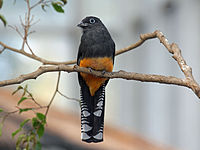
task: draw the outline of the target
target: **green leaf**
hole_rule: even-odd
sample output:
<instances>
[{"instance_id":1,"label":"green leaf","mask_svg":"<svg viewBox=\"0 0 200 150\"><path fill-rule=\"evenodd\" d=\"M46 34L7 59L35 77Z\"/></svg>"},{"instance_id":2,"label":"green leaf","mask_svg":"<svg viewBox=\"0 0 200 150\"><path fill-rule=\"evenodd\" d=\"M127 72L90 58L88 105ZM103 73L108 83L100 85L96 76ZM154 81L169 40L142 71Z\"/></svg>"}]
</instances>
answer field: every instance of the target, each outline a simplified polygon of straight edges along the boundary
<instances>
[{"instance_id":1,"label":"green leaf","mask_svg":"<svg viewBox=\"0 0 200 150\"><path fill-rule=\"evenodd\" d=\"M24 121L20 123L20 128L21 128L27 123L31 120L29 119L28 119L24 120Z\"/></svg>"},{"instance_id":2,"label":"green leaf","mask_svg":"<svg viewBox=\"0 0 200 150\"><path fill-rule=\"evenodd\" d=\"M21 109L21 107L19 113L21 114L23 112L28 111L33 109L31 108L27 108Z\"/></svg>"},{"instance_id":3,"label":"green leaf","mask_svg":"<svg viewBox=\"0 0 200 150\"><path fill-rule=\"evenodd\" d=\"M22 86L18 86L18 88L11 94L13 95L21 89L23 89L23 87Z\"/></svg>"},{"instance_id":4,"label":"green leaf","mask_svg":"<svg viewBox=\"0 0 200 150\"><path fill-rule=\"evenodd\" d=\"M53 7L56 11L60 13L64 13L64 11L61 5L57 2L53 2L51 3Z\"/></svg>"},{"instance_id":5,"label":"green leaf","mask_svg":"<svg viewBox=\"0 0 200 150\"><path fill-rule=\"evenodd\" d=\"M35 117L33 118L32 119L32 125L34 129L37 129L40 123L38 119Z\"/></svg>"},{"instance_id":6,"label":"green leaf","mask_svg":"<svg viewBox=\"0 0 200 150\"><path fill-rule=\"evenodd\" d=\"M26 97L22 97L18 102L18 104L16 105L18 105L24 101L25 100L29 98Z\"/></svg>"},{"instance_id":7,"label":"green leaf","mask_svg":"<svg viewBox=\"0 0 200 150\"><path fill-rule=\"evenodd\" d=\"M40 113L36 113L38 119L41 120L42 123L46 123L46 116L44 114Z\"/></svg>"},{"instance_id":8,"label":"green leaf","mask_svg":"<svg viewBox=\"0 0 200 150\"><path fill-rule=\"evenodd\" d=\"M37 141L37 143L35 147L35 150L42 150L42 146L40 142L41 141Z\"/></svg>"},{"instance_id":9,"label":"green leaf","mask_svg":"<svg viewBox=\"0 0 200 150\"><path fill-rule=\"evenodd\" d=\"M3 112L3 110L4 109L0 108L0 112Z\"/></svg>"},{"instance_id":10,"label":"green leaf","mask_svg":"<svg viewBox=\"0 0 200 150\"><path fill-rule=\"evenodd\" d=\"M18 129L12 133L12 138L14 138L16 134L20 132L22 129L23 128L20 128Z\"/></svg>"},{"instance_id":11,"label":"green leaf","mask_svg":"<svg viewBox=\"0 0 200 150\"><path fill-rule=\"evenodd\" d=\"M44 132L45 128L44 130L44 125L40 123L39 128L37 130L38 137L41 138L43 136Z\"/></svg>"},{"instance_id":12,"label":"green leaf","mask_svg":"<svg viewBox=\"0 0 200 150\"><path fill-rule=\"evenodd\" d=\"M29 141L33 143L33 147L35 147L37 141L35 132L33 135L32 131L29 137L31 139Z\"/></svg>"},{"instance_id":13,"label":"green leaf","mask_svg":"<svg viewBox=\"0 0 200 150\"><path fill-rule=\"evenodd\" d=\"M29 137L27 137L26 146L25 150L29 150ZM24 141L23 143L25 143Z\"/></svg>"},{"instance_id":14,"label":"green leaf","mask_svg":"<svg viewBox=\"0 0 200 150\"><path fill-rule=\"evenodd\" d=\"M26 135L25 134L21 134L21 136L20 134L16 142L16 150L21 150L20 147L21 141L26 139Z\"/></svg>"},{"instance_id":15,"label":"green leaf","mask_svg":"<svg viewBox=\"0 0 200 150\"><path fill-rule=\"evenodd\" d=\"M65 6L67 4L67 0L61 0Z\"/></svg>"},{"instance_id":16,"label":"green leaf","mask_svg":"<svg viewBox=\"0 0 200 150\"><path fill-rule=\"evenodd\" d=\"M2 134L3 123L0 123L0 137Z\"/></svg>"},{"instance_id":17,"label":"green leaf","mask_svg":"<svg viewBox=\"0 0 200 150\"><path fill-rule=\"evenodd\" d=\"M0 0L0 10L2 8L3 4L3 0Z\"/></svg>"}]
</instances>

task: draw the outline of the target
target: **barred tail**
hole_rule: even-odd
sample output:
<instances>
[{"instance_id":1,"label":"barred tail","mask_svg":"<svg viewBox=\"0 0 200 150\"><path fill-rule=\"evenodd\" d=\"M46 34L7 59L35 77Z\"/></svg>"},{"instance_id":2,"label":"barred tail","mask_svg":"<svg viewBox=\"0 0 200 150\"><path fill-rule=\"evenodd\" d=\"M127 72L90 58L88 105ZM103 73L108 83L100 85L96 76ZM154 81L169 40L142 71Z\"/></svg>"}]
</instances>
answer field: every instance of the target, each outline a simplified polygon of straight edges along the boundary
<instances>
[{"instance_id":1,"label":"barred tail","mask_svg":"<svg viewBox=\"0 0 200 150\"><path fill-rule=\"evenodd\" d=\"M93 113L92 115L93 107L93 102L92 97L88 94L90 93L88 93L81 88L81 137L82 141L88 142L92 142L92 138L93 122Z\"/></svg>"},{"instance_id":2,"label":"barred tail","mask_svg":"<svg viewBox=\"0 0 200 150\"><path fill-rule=\"evenodd\" d=\"M99 142L103 141L103 136L104 122L104 118L105 102L105 85L101 86L95 94L94 97L94 109L93 113L94 117L93 124L93 142Z\"/></svg>"},{"instance_id":3,"label":"barred tail","mask_svg":"<svg viewBox=\"0 0 200 150\"><path fill-rule=\"evenodd\" d=\"M94 96L91 96L89 90L87 86L81 87L81 135L82 141L89 142L87 143L94 142L99 142L103 141L103 135L104 121L104 117L105 99L105 85L107 84L104 84L97 90Z\"/></svg>"}]
</instances>

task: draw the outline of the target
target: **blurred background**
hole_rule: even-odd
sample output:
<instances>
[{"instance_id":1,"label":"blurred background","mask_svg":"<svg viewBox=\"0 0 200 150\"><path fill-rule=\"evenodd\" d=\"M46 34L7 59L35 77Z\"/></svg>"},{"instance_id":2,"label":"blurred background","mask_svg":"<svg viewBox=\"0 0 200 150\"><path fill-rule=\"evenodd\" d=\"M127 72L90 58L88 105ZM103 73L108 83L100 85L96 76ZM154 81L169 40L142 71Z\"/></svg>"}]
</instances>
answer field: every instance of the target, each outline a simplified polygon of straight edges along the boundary
<instances>
[{"instance_id":1,"label":"blurred background","mask_svg":"<svg viewBox=\"0 0 200 150\"><path fill-rule=\"evenodd\" d=\"M139 38L140 34L161 30L168 39L170 43L174 42L178 44L188 65L192 67L194 76L197 82L200 83L200 63L199 59L200 53L200 0L116 0L102 1L86 0L82 1L76 0L69 0L65 8L65 14L57 14L52 8L46 8L46 13L39 7L34 9L32 13L36 22L38 20L40 21L30 29L36 32L29 36L29 43L35 54L45 59L57 61L75 60L80 42L81 30L75 26L85 17L89 15L99 16L108 29L116 44L116 50L123 48L136 42ZM121 79L111 79L106 90L106 107L105 124L108 126L135 136L136 135L156 144L183 150L200 150L200 101L192 91L183 87L153 83L143 83L135 81L129 81ZM134 50L116 57L114 71L123 70L131 72L145 73L150 74L171 75L182 78L184 77L177 64L166 49L161 45L157 39L146 41L142 46ZM0 80L10 79L36 70L41 64L35 61L7 50L0 55ZM30 90L36 99L42 103L48 103L52 96L57 78L57 73L47 73L42 75L35 80L26 81L22 85L28 84ZM8 1L4 1L3 7L0 11L6 18L9 25L16 26L21 30L19 15L23 18L26 10L25 1L17 1L14 6L12 0ZM60 87L60 91L70 97L79 98L79 87L76 73L66 73L62 72ZM80 118L80 111L79 104L75 101L70 101L59 95L57 95L53 103L54 107L65 114L69 114L78 119ZM5 28L0 23L0 41L10 46L17 48L21 48L22 40L18 34L8 26ZM17 86L7 86L12 90ZM78 128L76 133L80 133ZM36 0L30 2L36 2Z\"/></svg>"}]
</instances>

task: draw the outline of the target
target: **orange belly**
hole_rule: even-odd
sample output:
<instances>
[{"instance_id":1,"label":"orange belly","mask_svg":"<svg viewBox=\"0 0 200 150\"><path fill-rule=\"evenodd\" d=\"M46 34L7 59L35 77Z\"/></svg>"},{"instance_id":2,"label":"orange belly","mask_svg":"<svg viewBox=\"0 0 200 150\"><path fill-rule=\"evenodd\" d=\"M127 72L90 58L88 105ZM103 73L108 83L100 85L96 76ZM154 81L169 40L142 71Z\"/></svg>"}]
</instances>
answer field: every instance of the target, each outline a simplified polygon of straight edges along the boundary
<instances>
[{"instance_id":1,"label":"orange belly","mask_svg":"<svg viewBox=\"0 0 200 150\"><path fill-rule=\"evenodd\" d=\"M82 67L86 67L91 68L98 71L103 71L103 70L107 72L111 72L113 68L113 61L111 57L98 57L96 58L85 58L81 60L79 66ZM89 88L91 96L94 96L95 93L99 88L107 79L108 78L103 78L94 76L89 74L84 73L80 73L81 77L82 76Z\"/></svg>"}]
</instances>

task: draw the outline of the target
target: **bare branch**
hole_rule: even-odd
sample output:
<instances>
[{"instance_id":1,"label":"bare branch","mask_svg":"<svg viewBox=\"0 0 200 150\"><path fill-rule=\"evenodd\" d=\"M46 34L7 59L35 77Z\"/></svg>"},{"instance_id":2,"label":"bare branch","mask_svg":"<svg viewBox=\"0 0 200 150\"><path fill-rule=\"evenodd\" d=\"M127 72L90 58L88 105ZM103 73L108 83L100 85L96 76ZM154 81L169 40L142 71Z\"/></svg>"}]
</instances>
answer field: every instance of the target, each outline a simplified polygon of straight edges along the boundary
<instances>
[{"instance_id":1,"label":"bare branch","mask_svg":"<svg viewBox=\"0 0 200 150\"><path fill-rule=\"evenodd\" d=\"M57 92L62 96L69 100L74 100L78 102L80 102L80 100L78 99L69 97L65 95L58 90Z\"/></svg>"},{"instance_id":2,"label":"bare branch","mask_svg":"<svg viewBox=\"0 0 200 150\"><path fill-rule=\"evenodd\" d=\"M149 39L156 38L156 33L160 31L158 31L156 30L155 32L151 33L141 34L140 36L140 40L133 44L125 48L123 48L117 51L116 52L115 54L116 56L129 51L135 48L136 48L144 43L145 41Z\"/></svg>"},{"instance_id":3,"label":"bare branch","mask_svg":"<svg viewBox=\"0 0 200 150\"><path fill-rule=\"evenodd\" d=\"M161 32L157 30L155 32L151 33L143 34L140 36L140 40L134 44L120 50L116 51L116 55L120 55L121 54L129 51L139 46L144 43L144 41L154 38L158 38L160 41L173 56L172 56L178 64L182 72L184 73L185 77L186 78L182 79L171 76L154 75L148 74L142 74L130 72L121 71L102 74L102 72L98 71L91 70L86 68L82 68L75 65L74 67L72 66L68 66L69 64L73 64L77 62L75 60L66 62L55 62L46 60L35 55L32 55L23 51L10 47L1 42L0 43L3 47L10 50L21 54L41 62L44 64L50 64L54 66L42 66L35 71L31 73L23 75L20 76L14 79L2 81L0 81L0 87L14 84L18 84L30 79L35 79L42 74L48 72L66 71L67 72L82 72L91 74L96 76L110 78L120 78L130 80L135 80L145 82L154 82L166 84L171 84L188 87L189 88L193 90L196 95L200 98L200 86L195 80L192 74L192 70L190 66L187 65L181 54L181 50L179 48L176 43L169 44L168 40L165 37L162 32Z\"/></svg>"},{"instance_id":4,"label":"bare branch","mask_svg":"<svg viewBox=\"0 0 200 150\"><path fill-rule=\"evenodd\" d=\"M8 26L17 32L22 39L23 39L23 37L19 30L17 26L8 25Z\"/></svg>"},{"instance_id":5,"label":"bare branch","mask_svg":"<svg viewBox=\"0 0 200 150\"><path fill-rule=\"evenodd\" d=\"M0 54L4 52L3 51L7 48L3 47L0 51Z\"/></svg>"},{"instance_id":6,"label":"bare branch","mask_svg":"<svg viewBox=\"0 0 200 150\"><path fill-rule=\"evenodd\" d=\"M0 41L0 45L1 45L7 49L21 54L38 61L44 64L45 65L55 65L64 64L68 65L75 64L76 62L76 60L62 62L58 62L46 60L42 58L35 55L35 56L32 55L28 53L24 52L21 51L15 48L8 46ZM144 41L148 40L149 39L156 38L156 31L152 33L150 33L144 34L140 36L142 38L139 41L134 44L131 45L127 47L116 51L116 56L129 51L139 46L144 43Z\"/></svg>"},{"instance_id":7,"label":"bare branch","mask_svg":"<svg viewBox=\"0 0 200 150\"><path fill-rule=\"evenodd\" d=\"M60 77L61 73L59 70L58 74L57 83L56 84L56 88L52 97L48 105L47 106L46 113L45 111L45 116L47 116L49 109L55 97L58 90L59 85L60 81Z\"/></svg>"},{"instance_id":8,"label":"bare branch","mask_svg":"<svg viewBox=\"0 0 200 150\"><path fill-rule=\"evenodd\" d=\"M65 71L69 73L72 72L81 72L90 74L101 77L112 78L120 78L128 80L135 80L143 82L153 82L165 84L171 84L175 85L184 86L192 89L199 98L200 98L200 86L195 82L190 80L190 82L188 82L188 80L175 77L171 76L156 75L150 74L143 74L131 72L122 71L114 72L108 73L110 72L102 73L101 71L97 71L86 68L80 67L76 65L75 66L61 65L57 65L53 66L43 66L39 67L36 71L28 74L22 75L14 79L8 80L0 81L0 87L6 86L9 85L18 84L30 79L35 79L42 74L46 73L47 72L52 72Z\"/></svg>"},{"instance_id":9,"label":"bare branch","mask_svg":"<svg viewBox=\"0 0 200 150\"><path fill-rule=\"evenodd\" d=\"M30 58L34 60L36 60L44 64L45 65L49 64L53 65L66 64L66 65L75 64L76 62L75 60L63 62L59 62L51 61L47 60L35 55L33 55L24 51L24 50L22 51L19 49L14 48L7 45L0 41L0 45L5 49L21 54Z\"/></svg>"},{"instance_id":10,"label":"bare branch","mask_svg":"<svg viewBox=\"0 0 200 150\"><path fill-rule=\"evenodd\" d=\"M41 4L44 0L40 0L32 6L31 5L31 9L32 9Z\"/></svg>"},{"instance_id":11,"label":"bare branch","mask_svg":"<svg viewBox=\"0 0 200 150\"><path fill-rule=\"evenodd\" d=\"M9 116L17 113L21 111L19 110L24 108L21 108L17 106L16 107L17 109L13 111L7 112L4 111L5 115L4 115L1 117L0 118L2 119L0 123L3 124L5 121ZM47 106L41 106L37 107L32 107L28 108L26 107L25 109L31 109L33 111L41 109L47 108Z\"/></svg>"},{"instance_id":12,"label":"bare branch","mask_svg":"<svg viewBox=\"0 0 200 150\"><path fill-rule=\"evenodd\" d=\"M29 30L30 26L30 19L31 11L30 4L29 0L26 0L27 6L27 13L25 15L25 19L23 27L24 27L24 34L22 46L21 50L24 50L24 47L27 40Z\"/></svg>"}]
</instances>

